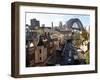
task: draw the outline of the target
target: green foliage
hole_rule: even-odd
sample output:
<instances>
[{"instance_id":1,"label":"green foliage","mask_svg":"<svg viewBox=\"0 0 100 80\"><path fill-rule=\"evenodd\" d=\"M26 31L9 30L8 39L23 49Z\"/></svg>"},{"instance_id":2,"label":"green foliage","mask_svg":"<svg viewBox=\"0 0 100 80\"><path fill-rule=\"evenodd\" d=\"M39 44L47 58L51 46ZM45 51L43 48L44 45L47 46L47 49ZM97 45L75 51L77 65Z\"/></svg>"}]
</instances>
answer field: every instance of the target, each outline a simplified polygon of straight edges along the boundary
<instances>
[{"instance_id":1,"label":"green foliage","mask_svg":"<svg viewBox=\"0 0 100 80\"><path fill-rule=\"evenodd\" d=\"M41 35L42 33L43 35L43 30L41 29L36 30L37 33Z\"/></svg>"},{"instance_id":2,"label":"green foliage","mask_svg":"<svg viewBox=\"0 0 100 80\"><path fill-rule=\"evenodd\" d=\"M89 50L85 53L86 55L86 61L85 59L87 65L88 63L89 65L90 60L89 62L90 59Z\"/></svg>"},{"instance_id":3,"label":"green foliage","mask_svg":"<svg viewBox=\"0 0 100 80\"><path fill-rule=\"evenodd\" d=\"M79 33L79 32L72 33L74 34L72 36L74 45L78 48L80 48L81 44L82 46L84 42L89 40L89 32L85 31L83 31ZM85 57L85 60L86 64L89 64L90 60L89 62L90 58L90 54L88 48L86 52L84 52L85 54L84 53ZM88 46L88 44L85 45Z\"/></svg>"},{"instance_id":4,"label":"green foliage","mask_svg":"<svg viewBox=\"0 0 100 80\"><path fill-rule=\"evenodd\" d=\"M89 39L89 33L85 31L83 31L81 35L84 40L84 41Z\"/></svg>"}]
</instances>

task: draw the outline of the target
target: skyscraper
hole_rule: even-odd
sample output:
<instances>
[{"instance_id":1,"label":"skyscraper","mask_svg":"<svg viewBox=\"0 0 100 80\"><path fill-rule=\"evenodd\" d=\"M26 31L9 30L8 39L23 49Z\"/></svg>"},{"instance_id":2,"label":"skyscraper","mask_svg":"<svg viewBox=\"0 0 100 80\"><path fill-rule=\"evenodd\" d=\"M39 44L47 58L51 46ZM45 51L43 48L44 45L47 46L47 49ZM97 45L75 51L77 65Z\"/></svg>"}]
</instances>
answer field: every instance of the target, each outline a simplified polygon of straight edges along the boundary
<instances>
[{"instance_id":1,"label":"skyscraper","mask_svg":"<svg viewBox=\"0 0 100 80\"><path fill-rule=\"evenodd\" d=\"M53 22L51 22L52 32L54 32L54 29Z\"/></svg>"},{"instance_id":2,"label":"skyscraper","mask_svg":"<svg viewBox=\"0 0 100 80\"><path fill-rule=\"evenodd\" d=\"M31 19L31 27L40 27L40 21L39 21L34 18L35 19Z\"/></svg>"},{"instance_id":3,"label":"skyscraper","mask_svg":"<svg viewBox=\"0 0 100 80\"><path fill-rule=\"evenodd\" d=\"M62 29L63 25L61 20L59 23L59 28Z\"/></svg>"}]
</instances>

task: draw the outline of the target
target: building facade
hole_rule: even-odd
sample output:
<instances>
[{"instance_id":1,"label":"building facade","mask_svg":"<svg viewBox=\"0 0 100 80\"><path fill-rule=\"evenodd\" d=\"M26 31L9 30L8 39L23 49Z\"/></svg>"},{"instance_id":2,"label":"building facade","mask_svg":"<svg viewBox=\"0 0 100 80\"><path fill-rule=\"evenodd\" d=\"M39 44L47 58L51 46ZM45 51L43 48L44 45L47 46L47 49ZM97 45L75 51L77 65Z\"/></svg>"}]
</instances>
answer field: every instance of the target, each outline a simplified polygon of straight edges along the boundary
<instances>
[{"instance_id":1,"label":"building facade","mask_svg":"<svg viewBox=\"0 0 100 80\"><path fill-rule=\"evenodd\" d=\"M47 58L47 48L46 48L43 46L38 46L35 51L35 63L40 63L44 62Z\"/></svg>"}]
</instances>

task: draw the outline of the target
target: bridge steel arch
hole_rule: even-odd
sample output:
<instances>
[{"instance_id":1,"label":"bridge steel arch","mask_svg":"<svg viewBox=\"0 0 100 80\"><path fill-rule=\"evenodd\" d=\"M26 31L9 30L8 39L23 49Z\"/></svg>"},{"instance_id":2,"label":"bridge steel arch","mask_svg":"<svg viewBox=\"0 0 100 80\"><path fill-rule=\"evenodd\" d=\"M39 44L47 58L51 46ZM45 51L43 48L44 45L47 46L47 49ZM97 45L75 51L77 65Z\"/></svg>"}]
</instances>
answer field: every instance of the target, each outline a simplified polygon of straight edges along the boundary
<instances>
[{"instance_id":1,"label":"bridge steel arch","mask_svg":"<svg viewBox=\"0 0 100 80\"><path fill-rule=\"evenodd\" d=\"M70 28L75 29L81 31L85 31L85 30L81 21L77 18L72 18L74 19L69 19L71 20L67 21L67 27ZM78 26L78 28L74 28L72 27L75 22Z\"/></svg>"}]
</instances>

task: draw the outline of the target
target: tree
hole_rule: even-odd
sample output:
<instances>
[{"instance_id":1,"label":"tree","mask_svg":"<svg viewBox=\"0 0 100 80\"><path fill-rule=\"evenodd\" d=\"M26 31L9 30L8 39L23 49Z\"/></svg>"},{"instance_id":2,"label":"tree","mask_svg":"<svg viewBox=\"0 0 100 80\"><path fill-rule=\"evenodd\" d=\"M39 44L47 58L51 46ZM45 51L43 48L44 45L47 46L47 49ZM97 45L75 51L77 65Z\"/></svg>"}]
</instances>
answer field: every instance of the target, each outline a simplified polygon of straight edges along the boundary
<instances>
[{"instance_id":1,"label":"tree","mask_svg":"<svg viewBox=\"0 0 100 80\"><path fill-rule=\"evenodd\" d=\"M76 48L81 49L81 50L84 51L83 53L84 53L85 56L85 62L88 64L89 64L89 48L88 48L89 46L88 45L89 45L89 32L86 31L82 31L82 32L75 32L73 33L72 38L73 38L73 42ZM87 47L87 50L84 51L85 48L84 46L86 46ZM82 47L82 49L81 48ZM82 46L83 46L83 47ZM83 49L83 50L82 50Z\"/></svg>"}]
</instances>

